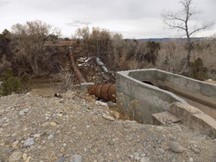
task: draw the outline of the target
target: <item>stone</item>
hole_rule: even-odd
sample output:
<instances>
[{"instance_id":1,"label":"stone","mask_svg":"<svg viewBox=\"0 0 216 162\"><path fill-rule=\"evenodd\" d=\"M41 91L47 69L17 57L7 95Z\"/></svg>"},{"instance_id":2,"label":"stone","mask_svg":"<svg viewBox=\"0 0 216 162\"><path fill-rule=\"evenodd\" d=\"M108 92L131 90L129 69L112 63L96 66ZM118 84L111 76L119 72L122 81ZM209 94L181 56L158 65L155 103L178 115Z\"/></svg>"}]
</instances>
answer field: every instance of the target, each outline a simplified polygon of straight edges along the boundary
<instances>
[{"instance_id":1,"label":"stone","mask_svg":"<svg viewBox=\"0 0 216 162\"><path fill-rule=\"evenodd\" d=\"M49 140L53 139L54 137L53 133L52 135L51 133L48 137Z\"/></svg>"},{"instance_id":2,"label":"stone","mask_svg":"<svg viewBox=\"0 0 216 162\"><path fill-rule=\"evenodd\" d=\"M159 148L158 151L162 154L164 154L165 150L163 148Z\"/></svg>"},{"instance_id":3,"label":"stone","mask_svg":"<svg viewBox=\"0 0 216 162\"><path fill-rule=\"evenodd\" d=\"M34 138L40 138L41 134L34 134Z\"/></svg>"},{"instance_id":4,"label":"stone","mask_svg":"<svg viewBox=\"0 0 216 162\"><path fill-rule=\"evenodd\" d=\"M64 162L65 161L65 157L63 156L59 157L56 161L57 162Z\"/></svg>"},{"instance_id":5,"label":"stone","mask_svg":"<svg viewBox=\"0 0 216 162\"><path fill-rule=\"evenodd\" d=\"M44 122L43 124L42 122L42 127L47 127L49 124L49 122Z\"/></svg>"},{"instance_id":6,"label":"stone","mask_svg":"<svg viewBox=\"0 0 216 162\"><path fill-rule=\"evenodd\" d=\"M50 125L54 127L56 127L58 125L54 122L50 122Z\"/></svg>"},{"instance_id":7,"label":"stone","mask_svg":"<svg viewBox=\"0 0 216 162\"><path fill-rule=\"evenodd\" d=\"M140 154L137 152L135 152L134 155L134 160L138 161L140 158Z\"/></svg>"},{"instance_id":8,"label":"stone","mask_svg":"<svg viewBox=\"0 0 216 162\"><path fill-rule=\"evenodd\" d=\"M19 115L22 116L29 112L29 109L24 109L20 111L19 110Z\"/></svg>"},{"instance_id":9,"label":"stone","mask_svg":"<svg viewBox=\"0 0 216 162\"><path fill-rule=\"evenodd\" d=\"M19 162L22 156L22 152L18 151L14 152L10 155L10 156L8 161L11 162Z\"/></svg>"},{"instance_id":10,"label":"stone","mask_svg":"<svg viewBox=\"0 0 216 162\"><path fill-rule=\"evenodd\" d=\"M25 162L30 162L31 158L30 155L26 160Z\"/></svg>"},{"instance_id":11,"label":"stone","mask_svg":"<svg viewBox=\"0 0 216 162\"><path fill-rule=\"evenodd\" d=\"M82 156L80 155L72 155L70 161L71 162L82 162L83 160L82 161Z\"/></svg>"},{"instance_id":12,"label":"stone","mask_svg":"<svg viewBox=\"0 0 216 162\"><path fill-rule=\"evenodd\" d=\"M176 153L180 153L184 152L184 148L177 142L170 142L170 144L169 145L171 150Z\"/></svg>"},{"instance_id":13,"label":"stone","mask_svg":"<svg viewBox=\"0 0 216 162\"><path fill-rule=\"evenodd\" d=\"M150 162L150 159L147 157L142 157L140 160L140 162Z\"/></svg>"},{"instance_id":14,"label":"stone","mask_svg":"<svg viewBox=\"0 0 216 162\"><path fill-rule=\"evenodd\" d=\"M5 162L6 160L2 157L0 157L0 162Z\"/></svg>"},{"instance_id":15,"label":"stone","mask_svg":"<svg viewBox=\"0 0 216 162\"><path fill-rule=\"evenodd\" d=\"M200 154L200 150L199 149L195 147L191 147L191 150L196 154Z\"/></svg>"},{"instance_id":16,"label":"stone","mask_svg":"<svg viewBox=\"0 0 216 162\"><path fill-rule=\"evenodd\" d=\"M114 121L115 120L112 116L105 114L103 114L103 118L107 120Z\"/></svg>"},{"instance_id":17,"label":"stone","mask_svg":"<svg viewBox=\"0 0 216 162\"><path fill-rule=\"evenodd\" d=\"M134 158L134 155L129 155L129 158L132 159Z\"/></svg>"},{"instance_id":18,"label":"stone","mask_svg":"<svg viewBox=\"0 0 216 162\"><path fill-rule=\"evenodd\" d=\"M28 156L25 152L22 156L23 160L26 161L28 157Z\"/></svg>"},{"instance_id":19,"label":"stone","mask_svg":"<svg viewBox=\"0 0 216 162\"><path fill-rule=\"evenodd\" d=\"M6 122L7 118L5 117L3 118L1 118L0 121L0 126L1 126Z\"/></svg>"},{"instance_id":20,"label":"stone","mask_svg":"<svg viewBox=\"0 0 216 162\"><path fill-rule=\"evenodd\" d=\"M60 151L62 154L65 150L65 148L63 147L61 147Z\"/></svg>"},{"instance_id":21,"label":"stone","mask_svg":"<svg viewBox=\"0 0 216 162\"><path fill-rule=\"evenodd\" d=\"M35 142L34 143L34 138L29 138L25 140L23 145L24 147L28 147L32 146Z\"/></svg>"},{"instance_id":22,"label":"stone","mask_svg":"<svg viewBox=\"0 0 216 162\"><path fill-rule=\"evenodd\" d=\"M19 148L18 147L19 141L17 139L16 141L12 143L12 147L15 149Z\"/></svg>"}]
</instances>

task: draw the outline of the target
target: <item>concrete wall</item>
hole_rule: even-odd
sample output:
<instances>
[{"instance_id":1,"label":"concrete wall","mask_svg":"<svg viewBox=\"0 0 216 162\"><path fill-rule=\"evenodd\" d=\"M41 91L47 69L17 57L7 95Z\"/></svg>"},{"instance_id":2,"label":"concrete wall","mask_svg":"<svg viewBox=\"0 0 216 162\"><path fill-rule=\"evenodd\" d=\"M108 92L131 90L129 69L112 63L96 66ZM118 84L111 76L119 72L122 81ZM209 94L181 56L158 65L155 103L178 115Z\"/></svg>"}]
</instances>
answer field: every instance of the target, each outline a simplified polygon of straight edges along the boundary
<instances>
[{"instance_id":1,"label":"concrete wall","mask_svg":"<svg viewBox=\"0 0 216 162\"><path fill-rule=\"evenodd\" d=\"M152 119L152 114L168 110L170 104L174 102L178 102L185 103L187 102L185 101L174 94L151 85L146 84L139 80L144 80L146 79L142 78L141 79L142 73L137 73L136 77L132 77L128 75L133 74L131 71L124 71L122 72L118 72L116 76L117 77L116 81L117 95L117 102L119 107L119 111L120 111L128 115L134 119L142 123L151 123ZM146 75L149 79L154 77L154 75L155 71L151 70L150 71L150 72L145 71ZM139 76L139 79L135 78Z\"/></svg>"},{"instance_id":2,"label":"concrete wall","mask_svg":"<svg viewBox=\"0 0 216 162\"><path fill-rule=\"evenodd\" d=\"M216 109L216 85L200 81L190 78L175 74L160 70L156 69L146 69L148 70L143 70L133 71L129 72L129 76L138 80L145 81L149 81L156 85L157 86L163 88L161 89L166 89L191 99L199 102Z\"/></svg>"},{"instance_id":3,"label":"concrete wall","mask_svg":"<svg viewBox=\"0 0 216 162\"><path fill-rule=\"evenodd\" d=\"M212 107L212 108L216 108L216 86L212 84L203 82L197 80L174 74L160 70L154 69L144 69L142 70L137 70L118 72L116 82L117 94L118 104L120 108L120 111L130 116L136 120L142 123L151 123L151 114L164 111L168 109L170 104L175 102L186 103L186 101L172 93L161 89L166 89L174 92L181 95L203 103ZM147 81L152 83L156 86L152 86L142 82Z\"/></svg>"}]
</instances>

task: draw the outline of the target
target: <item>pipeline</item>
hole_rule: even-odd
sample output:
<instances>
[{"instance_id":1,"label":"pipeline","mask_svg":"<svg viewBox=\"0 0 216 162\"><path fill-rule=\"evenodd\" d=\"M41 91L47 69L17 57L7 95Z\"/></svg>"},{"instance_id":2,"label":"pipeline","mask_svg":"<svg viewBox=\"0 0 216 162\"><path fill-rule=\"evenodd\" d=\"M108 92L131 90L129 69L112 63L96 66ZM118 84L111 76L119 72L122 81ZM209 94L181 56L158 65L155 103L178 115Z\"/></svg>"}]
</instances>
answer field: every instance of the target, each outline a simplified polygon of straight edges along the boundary
<instances>
[{"instance_id":1,"label":"pipeline","mask_svg":"<svg viewBox=\"0 0 216 162\"><path fill-rule=\"evenodd\" d=\"M114 84L97 84L99 85L95 85L88 88L88 93L106 101L111 101L116 102L116 85Z\"/></svg>"}]
</instances>

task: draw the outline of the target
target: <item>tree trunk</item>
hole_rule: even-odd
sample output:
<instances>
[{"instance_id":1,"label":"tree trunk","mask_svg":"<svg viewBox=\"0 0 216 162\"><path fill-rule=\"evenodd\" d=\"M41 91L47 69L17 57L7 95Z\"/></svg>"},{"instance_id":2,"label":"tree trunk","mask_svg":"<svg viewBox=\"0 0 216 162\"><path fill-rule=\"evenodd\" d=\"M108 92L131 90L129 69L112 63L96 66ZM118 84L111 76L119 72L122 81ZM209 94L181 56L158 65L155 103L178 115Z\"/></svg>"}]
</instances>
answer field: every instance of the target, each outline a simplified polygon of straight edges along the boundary
<instances>
[{"instance_id":1,"label":"tree trunk","mask_svg":"<svg viewBox=\"0 0 216 162\"><path fill-rule=\"evenodd\" d=\"M69 53L67 53L67 57L68 57L71 69L73 71L79 82L80 83L85 83L86 81L82 74L78 68L76 64L76 62L74 58L73 52L71 48L69 48Z\"/></svg>"},{"instance_id":2,"label":"tree trunk","mask_svg":"<svg viewBox=\"0 0 216 162\"><path fill-rule=\"evenodd\" d=\"M37 61L37 57L35 54L32 59L31 66L33 73L33 75L38 75L39 73Z\"/></svg>"}]
</instances>

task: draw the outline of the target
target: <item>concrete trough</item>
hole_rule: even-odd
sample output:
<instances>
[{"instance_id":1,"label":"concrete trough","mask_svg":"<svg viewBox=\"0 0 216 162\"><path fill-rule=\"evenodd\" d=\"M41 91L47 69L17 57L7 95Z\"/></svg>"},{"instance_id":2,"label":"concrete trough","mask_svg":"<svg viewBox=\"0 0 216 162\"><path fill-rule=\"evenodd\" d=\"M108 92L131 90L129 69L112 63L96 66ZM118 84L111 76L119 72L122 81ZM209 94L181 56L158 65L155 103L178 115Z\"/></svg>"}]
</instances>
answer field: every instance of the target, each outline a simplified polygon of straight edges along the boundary
<instances>
[{"instance_id":1,"label":"concrete trough","mask_svg":"<svg viewBox=\"0 0 216 162\"><path fill-rule=\"evenodd\" d=\"M185 105L184 107L190 106L191 102L195 108L203 111L198 111L205 115L199 115L211 118L207 121L214 121L213 126L216 122L216 85L200 81L190 78L179 75L156 69L141 69L139 70L134 70L117 72L116 78L116 82L117 102L120 112L129 116L135 120L141 123L152 124L152 115L158 113L166 111L170 112L175 115L175 111L172 111L173 104L178 103ZM194 123L192 122L187 122L188 118L181 117L181 120L186 123ZM208 114L206 116L205 109ZM194 120L194 116L189 116L193 118ZM212 117L208 116L209 113ZM200 107L196 107L197 104ZM189 113L189 111L185 111Z\"/></svg>"}]
</instances>

